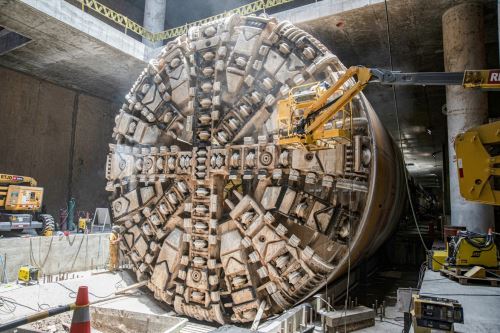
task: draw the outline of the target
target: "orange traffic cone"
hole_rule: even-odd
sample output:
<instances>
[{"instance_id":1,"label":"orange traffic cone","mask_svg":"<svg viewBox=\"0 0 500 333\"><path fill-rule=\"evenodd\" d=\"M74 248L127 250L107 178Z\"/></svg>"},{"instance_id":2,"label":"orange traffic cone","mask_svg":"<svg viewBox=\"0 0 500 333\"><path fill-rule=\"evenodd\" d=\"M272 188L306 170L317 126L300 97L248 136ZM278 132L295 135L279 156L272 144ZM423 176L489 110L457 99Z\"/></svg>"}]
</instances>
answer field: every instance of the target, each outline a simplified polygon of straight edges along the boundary
<instances>
[{"instance_id":1,"label":"orange traffic cone","mask_svg":"<svg viewBox=\"0 0 500 333\"><path fill-rule=\"evenodd\" d=\"M90 333L91 331L90 318L89 307L88 286L79 286L78 292L75 304L75 308L70 329L70 333Z\"/></svg>"}]
</instances>

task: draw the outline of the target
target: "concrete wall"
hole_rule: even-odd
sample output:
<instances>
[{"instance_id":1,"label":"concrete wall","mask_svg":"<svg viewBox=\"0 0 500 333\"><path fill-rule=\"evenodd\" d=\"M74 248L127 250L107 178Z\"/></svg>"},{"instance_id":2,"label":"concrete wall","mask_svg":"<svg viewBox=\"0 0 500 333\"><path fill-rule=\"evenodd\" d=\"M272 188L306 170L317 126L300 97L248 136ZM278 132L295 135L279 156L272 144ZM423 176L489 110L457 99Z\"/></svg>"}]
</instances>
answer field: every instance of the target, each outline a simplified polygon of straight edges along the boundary
<instances>
[{"instance_id":1,"label":"concrete wall","mask_svg":"<svg viewBox=\"0 0 500 333\"><path fill-rule=\"evenodd\" d=\"M109 150L109 143L111 139L112 129L114 125L114 118L119 106L100 99L85 95L79 95L78 112L75 131L75 140L73 160L73 168L71 188L72 195L77 201L77 208L81 209L94 211L95 207L108 207L108 197L109 193L104 190L106 182L105 177L105 169L106 157Z\"/></svg>"},{"instance_id":2,"label":"concrete wall","mask_svg":"<svg viewBox=\"0 0 500 333\"><path fill-rule=\"evenodd\" d=\"M31 176L38 180L39 186L45 187L44 202L48 211L57 218L59 209L66 207L67 198L71 194L77 201L77 209L92 211L97 207L107 207L107 195L104 190L105 184L104 172L108 143L111 137L113 118L118 106L110 102L65 88L4 68L0 67L0 145L0 172Z\"/></svg>"},{"instance_id":3,"label":"concrete wall","mask_svg":"<svg viewBox=\"0 0 500 333\"><path fill-rule=\"evenodd\" d=\"M102 307L98 304L90 307L90 313L92 320L91 326L101 332L116 332L118 326L120 332L147 332L170 333L179 333L186 325L189 319L175 316L170 316L163 314L150 314L127 310Z\"/></svg>"},{"instance_id":4,"label":"concrete wall","mask_svg":"<svg viewBox=\"0 0 500 333\"><path fill-rule=\"evenodd\" d=\"M37 267L40 267L42 274L52 275L69 272L85 271L97 266L101 267L105 265L108 259L109 253L109 234L105 233L103 234L89 234L85 235L81 234L66 236L40 237L22 238L6 238L0 239L0 256L5 262L7 277L10 282L16 280L18 270L21 265L30 264ZM0 264L0 281L3 280L3 268Z\"/></svg>"}]
</instances>

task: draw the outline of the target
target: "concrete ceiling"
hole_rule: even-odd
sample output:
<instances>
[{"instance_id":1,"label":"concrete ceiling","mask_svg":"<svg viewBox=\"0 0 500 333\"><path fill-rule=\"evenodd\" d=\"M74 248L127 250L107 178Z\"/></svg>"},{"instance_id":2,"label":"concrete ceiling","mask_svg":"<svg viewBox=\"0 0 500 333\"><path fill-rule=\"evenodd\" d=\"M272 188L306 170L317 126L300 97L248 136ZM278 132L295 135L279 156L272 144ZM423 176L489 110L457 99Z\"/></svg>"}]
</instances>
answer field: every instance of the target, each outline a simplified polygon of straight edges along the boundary
<instances>
[{"instance_id":1,"label":"concrete ceiling","mask_svg":"<svg viewBox=\"0 0 500 333\"><path fill-rule=\"evenodd\" d=\"M103 22L83 12L78 8L62 0L41 1L31 0L0 0L0 26L30 38L31 43L0 56L0 65L33 75L64 86L83 91L108 100L121 98L130 88L145 65L144 57L149 50L146 46Z\"/></svg>"},{"instance_id":2,"label":"concrete ceiling","mask_svg":"<svg viewBox=\"0 0 500 333\"><path fill-rule=\"evenodd\" d=\"M451 0L393 0L387 2L388 11L386 16L385 2L298 24L319 39L333 51L346 66L358 65L391 69L391 60L394 69L408 72L444 70L441 17L446 10L460 2ZM411 174L425 185L441 185L443 154L447 140L446 118L442 111L446 103L444 87L397 87L396 96L399 114L399 122L407 166ZM394 139L399 142L400 133L398 129L395 105L395 98L392 88L373 85L365 88L365 93ZM496 1L482 1L485 6L486 39L488 52L488 67L495 69L498 65L498 47L496 13ZM389 23L390 39L388 37L387 15Z\"/></svg>"}]
</instances>

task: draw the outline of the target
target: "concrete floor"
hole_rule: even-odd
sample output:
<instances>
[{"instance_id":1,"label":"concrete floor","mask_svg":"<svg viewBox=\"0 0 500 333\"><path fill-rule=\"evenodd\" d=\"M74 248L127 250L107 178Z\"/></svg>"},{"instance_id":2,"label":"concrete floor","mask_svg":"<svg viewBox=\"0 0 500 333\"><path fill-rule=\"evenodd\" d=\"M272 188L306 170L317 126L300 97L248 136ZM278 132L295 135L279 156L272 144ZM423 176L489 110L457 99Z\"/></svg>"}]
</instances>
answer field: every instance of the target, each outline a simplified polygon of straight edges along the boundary
<instances>
[{"instance_id":1,"label":"concrete floor","mask_svg":"<svg viewBox=\"0 0 500 333\"><path fill-rule=\"evenodd\" d=\"M460 302L463 308L464 314L464 324L455 324L455 332L500 332L500 322L499 318L500 310L500 288L482 285L462 285L445 277L441 276L439 272L435 272L427 270L420 290L420 294L430 296L454 299Z\"/></svg>"},{"instance_id":2,"label":"concrete floor","mask_svg":"<svg viewBox=\"0 0 500 333\"><path fill-rule=\"evenodd\" d=\"M483 285L462 285L445 277L441 276L439 272L435 272L428 270L425 273L422 285L419 294L424 295L446 298L458 300L462 304L464 311L464 324L455 324L455 332L475 332L479 333L500 332L500 321L498 317L500 306L500 288ZM403 324L403 313L398 311L395 305L391 303L386 309L386 318L381 323L380 319L376 319L376 326L357 331L364 333L401 332ZM407 287L412 285L403 285L397 280L392 287L388 284L386 289L391 290L398 287ZM390 291L384 299L391 299L391 293Z\"/></svg>"},{"instance_id":3,"label":"concrete floor","mask_svg":"<svg viewBox=\"0 0 500 333\"><path fill-rule=\"evenodd\" d=\"M125 287L130 284L134 283L130 276L126 273L122 274L104 274L92 275L91 271L84 272L74 273L74 278L71 280L72 273L69 273L70 279L59 282L47 283L43 283L27 286L19 285L14 282L6 284L0 286L0 296L10 298L21 304L28 306L34 309L52 307L69 303L74 302L74 295L64 287L77 291L79 285L87 285L90 293L89 298L91 302L100 299L95 296L106 296L121 288ZM8 313L0 312L0 322L5 322L19 316L31 314L33 310L18 305L12 313Z\"/></svg>"},{"instance_id":4,"label":"concrete floor","mask_svg":"<svg viewBox=\"0 0 500 333\"><path fill-rule=\"evenodd\" d=\"M44 309L74 302L76 294L72 292L78 290L79 285L86 285L89 289L89 301L93 302L108 296L117 291L135 283L133 276L126 272L115 273L101 273L97 274L88 271L76 273L69 275L70 279L56 282L25 286L14 283L5 284L0 286L0 296L24 305L20 306L10 307L10 312L6 307L0 308L0 323L9 321L20 316L33 314L35 309ZM137 290L125 296L98 304L95 306L103 309L130 310L143 316L152 315L163 316L171 318L172 311L163 307L146 293ZM43 324L31 324L24 327L38 330L42 328L44 332L66 332L52 320L48 320ZM61 316L60 322L70 323L72 313Z\"/></svg>"},{"instance_id":5,"label":"concrete floor","mask_svg":"<svg viewBox=\"0 0 500 333\"><path fill-rule=\"evenodd\" d=\"M89 298L91 302L107 296L118 290L135 283L134 277L126 272L114 274L101 272L97 274L90 272L80 272L63 281L27 286L18 285L14 283L0 285L0 297L9 298L25 306L17 306L10 311L5 308L1 308L0 315L0 323L8 321L23 315L28 315L34 313L33 309L43 309L73 302L75 295L69 290L77 290L79 285L88 285L90 294ZM455 299L461 303L464 309L465 323L455 325L456 332L500 332L500 322L497 317L500 306L500 289L494 287L475 285L471 286L461 285L442 276L438 273L426 270L420 294ZM110 309L114 311L132 311L140 316L157 316L180 319L170 308L159 304L148 292L136 291L128 295L98 304L99 309ZM363 333L376 333L380 332L399 333L403 329L402 313L398 311L394 303L390 301L393 293L389 292L382 295L378 295L379 299L389 300L386 309L386 319L377 318L375 326L357 331ZM177 332L183 333L202 332L209 332L217 328L208 324L195 322L191 320ZM66 332L57 330L54 321L47 321L41 325L36 323L25 327L32 329L41 329L45 332ZM399 285L397 281L384 280L389 290L395 289L391 285ZM71 312L61 317L59 322L70 323Z\"/></svg>"},{"instance_id":6,"label":"concrete floor","mask_svg":"<svg viewBox=\"0 0 500 333\"><path fill-rule=\"evenodd\" d=\"M10 314L6 311L0 311L0 323L8 321L21 316L34 313L33 309L43 309L73 302L76 295L66 288L77 290L79 285L87 285L89 289L89 301L93 302L109 295L118 290L135 283L134 277L125 271L115 274L101 272L97 274L88 271L70 274L68 279L63 281L26 286L18 285L14 283L5 284L0 286L0 297L6 297L26 306L16 306ZM132 311L143 316L154 315L176 317L172 309L155 301L153 297L146 292L137 291L132 294L95 305L101 309L108 309L120 311ZM401 324L396 318L402 315L393 307L387 307L387 317L395 319L385 319L382 323L378 318L375 326L358 332L401 332ZM72 313L67 313L54 320L47 320L41 323L23 326L33 332L65 332L62 328L61 323L70 323ZM194 322L192 319L178 332L182 333L209 332L217 328L205 323ZM93 332L98 333L99 331L94 329Z\"/></svg>"},{"instance_id":7,"label":"concrete floor","mask_svg":"<svg viewBox=\"0 0 500 333\"><path fill-rule=\"evenodd\" d=\"M387 306L386 309L386 317L382 321L380 318L376 318L375 322L375 326L355 331L361 333L381 333L385 332L390 333L401 333L403 328L402 313L397 310L395 306Z\"/></svg>"},{"instance_id":8,"label":"concrete floor","mask_svg":"<svg viewBox=\"0 0 500 333\"><path fill-rule=\"evenodd\" d=\"M357 288L351 292L352 299L357 298L359 303L368 307L372 307L375 302L379 304L386 301L386 311L385 318L376 317L375 326L363 329L358 331L364 333L376 333L381 332L400 333L403 327L403 313L398 310L396 305L397 301L397 289L401 288L416 287L418 282L418 272L413 266L388 266L371 276L366 278L366 281L361 281Z\"/></svg>"}]
</instances>

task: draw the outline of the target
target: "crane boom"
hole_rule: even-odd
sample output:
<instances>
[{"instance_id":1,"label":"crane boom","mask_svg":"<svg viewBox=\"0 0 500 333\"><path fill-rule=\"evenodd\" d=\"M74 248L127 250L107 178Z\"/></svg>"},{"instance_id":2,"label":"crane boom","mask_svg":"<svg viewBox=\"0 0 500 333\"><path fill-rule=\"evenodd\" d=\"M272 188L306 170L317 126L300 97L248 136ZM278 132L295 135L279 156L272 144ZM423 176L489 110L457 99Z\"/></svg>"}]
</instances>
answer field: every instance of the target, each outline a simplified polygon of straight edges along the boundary
<instances>
[{"instance_id":1,"label":"crane boom","mask_svg":"<svg viewBox=\"0 0 500 333\"><path fill-rule=\"evenodd\" d=\"M0 173L0 186L11 185L23 185L23 184L31 186L35 186L37 185L37 181L33 178L31 177L15 175L5 174Z\"/></svg>"},{"instance_id":2,"label":"crane boom","mask_svg":"<svg viewBox=\"0 0 500 333\"><path fill-rule=\"evenodd\" d=\"M326 148L339 142L344 143L350 141L351 131L349 127L352 122L352 116L349 105L356 96L370 83L376 83L384 85L408 85L437 86L460 85L466 88L476 88L484 90L500 90L500 70L469 70L462 72L432 72L408 73L375 68L368 68L360 66L352 66L332 85L325 82L317 82L296 87L290 90L288 98L278 102L278 136L280 145L291 147L304 147L310 150ZM339 128L325 128L326 124L332 121L342 111L341 124ZM354 83L345 88L346 83L350 80L354 80Z\"/></svg>"}]
</instances>

